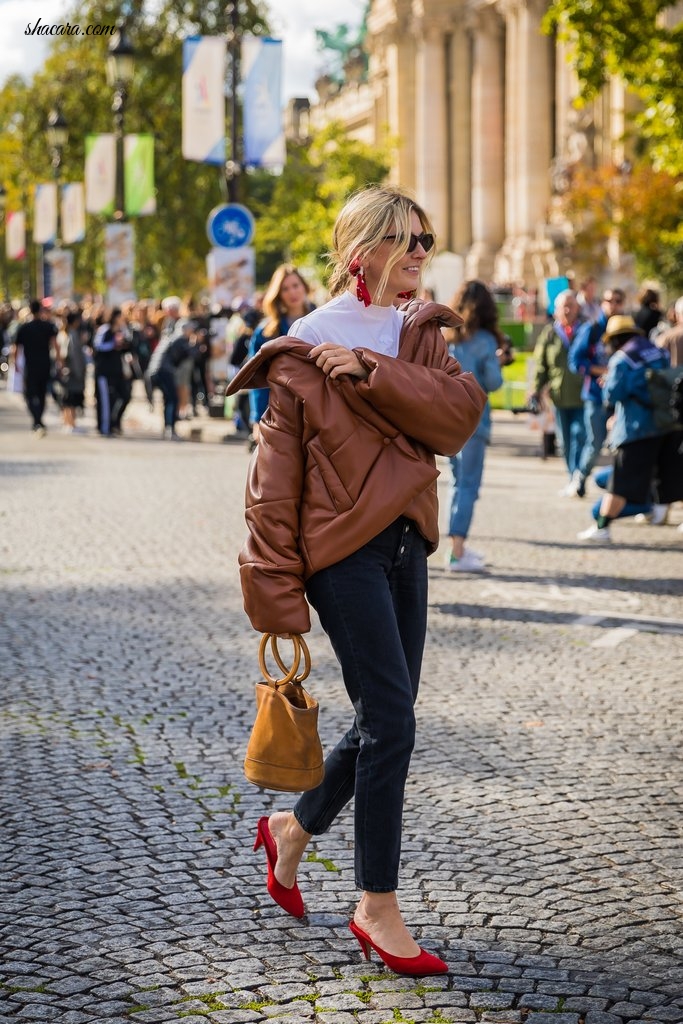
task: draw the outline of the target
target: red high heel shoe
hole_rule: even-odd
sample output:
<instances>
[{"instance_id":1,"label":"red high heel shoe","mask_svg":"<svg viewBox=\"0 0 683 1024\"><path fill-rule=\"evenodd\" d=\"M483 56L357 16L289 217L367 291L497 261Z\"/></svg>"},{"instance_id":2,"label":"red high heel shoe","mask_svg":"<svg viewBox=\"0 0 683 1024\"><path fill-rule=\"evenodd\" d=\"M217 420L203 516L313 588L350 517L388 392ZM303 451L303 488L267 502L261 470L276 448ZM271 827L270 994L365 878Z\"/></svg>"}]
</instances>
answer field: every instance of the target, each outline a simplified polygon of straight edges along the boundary
<instances>
[{"instance_id":1,"label":"red high heel shoe","mask_svg":"<svg viewBox=\"0 0 683 1024\"><path fill-rule=\"evenodd\" d=\"M297 883L291 888L287 888L277 881L275 874L275 868L277 861L277 848L270 831L267 817L263 817L258 820L256 840L254 846L254 851L258 850L261 845L265 847L268 869L267 889L272 899L288 913L297 918L302 918L305 913L303 901Z\"/></svg>"},{"instance_id":2,"label":"red high heel shoe","mask_svg":"<svg viewBox=\"0 0 683 1024\"><path fill-rule=\"evenodd\" d=\"M349 928L360 944L366 959L370 960L370 949L374 949L388 968L398 974L418 976L423 975L433 975L447 973L449 968L446 963L436 956L420 948L420 953L416 956L407 958L395 956L384 951L361 929L352 920L349 924Z\"/></svg>"}]
</instances>

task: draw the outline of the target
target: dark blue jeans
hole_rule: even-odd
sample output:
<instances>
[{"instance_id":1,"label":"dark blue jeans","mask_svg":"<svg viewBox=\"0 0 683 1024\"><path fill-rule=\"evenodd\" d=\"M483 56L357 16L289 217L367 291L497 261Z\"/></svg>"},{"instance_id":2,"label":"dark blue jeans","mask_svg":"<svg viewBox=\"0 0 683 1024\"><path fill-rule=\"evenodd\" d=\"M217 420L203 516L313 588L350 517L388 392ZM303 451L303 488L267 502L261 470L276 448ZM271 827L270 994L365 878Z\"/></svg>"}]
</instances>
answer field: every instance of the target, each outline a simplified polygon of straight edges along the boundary
<instances>
[{"instance_id":1,"label":"dark blue jeans","mask_svg":"<svg viewBox=\"0 0 683 1024\"><path fill-rule=\"evenodd\" d=\"M415 738L414 702L417 696L427 621L427 544L409 519L400 518L357 552L310 577L306 592L335 651L355 714L352 726L325 760L325 778L319 787L302 795L293 810L303 830L316 835L325 832L348 801L355 796L355 877L360 890L389 893L398 887L404 790Z\"/></svg>"}]
</instances>

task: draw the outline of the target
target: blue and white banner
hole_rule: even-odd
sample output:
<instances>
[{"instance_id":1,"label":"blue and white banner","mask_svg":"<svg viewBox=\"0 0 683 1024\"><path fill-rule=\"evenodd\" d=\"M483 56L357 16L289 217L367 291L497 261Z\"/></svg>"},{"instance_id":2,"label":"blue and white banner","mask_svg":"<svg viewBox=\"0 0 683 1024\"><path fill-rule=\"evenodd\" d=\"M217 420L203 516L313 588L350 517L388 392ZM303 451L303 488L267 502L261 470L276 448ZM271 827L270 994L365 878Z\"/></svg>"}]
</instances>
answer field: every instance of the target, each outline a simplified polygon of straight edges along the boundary
<instances>
[{"instance_id":1,"label":"blue and white banner","mask_svg":"<svg viewBox=\"0 0 683 1024\"><path fill-rule=\"evenodd\" d=\"M62 239L65 244L75 243L83 240L85 236L86 225L85 208L85 198L84 183L69 183L62 186L61 214L62 232Z\"/></svg>"},{"instance_id":2,"label":"blue and white banner","mask_svg":"<svg viewBox=\"0 0 683 1024\"><path fill-rule=\"evenodd\" d=\"M55 242L57 230L57 183L47 183L34 186L34 218L33 239L35 243L44 244Z\"/></svg>"},{"instance_id":3,"label":"blue and white banner","mask_svg":"<svg viewBox=\"0 0 683 1024\"><path fill-rule=\"evenodd\" d=\"M182 154L185 159L210 164L223 165L225 161L225 101L226 41L224 37L194 36L183 40L182 113Z\"/></svg>"},{"instance_id":4,"label":"blue and white banner","mask_svg":"<svg viewBox=\"0 0 683 1024\"><path fill-rule=\"evenodd\" d=\"M241 54L242 62L244 137L244 162L246 166L265 167L282 167L286 159L286 152L281 100L282 84L282 41L266 37L246 36L243 40Z\"/></svg>"}]
</instances>

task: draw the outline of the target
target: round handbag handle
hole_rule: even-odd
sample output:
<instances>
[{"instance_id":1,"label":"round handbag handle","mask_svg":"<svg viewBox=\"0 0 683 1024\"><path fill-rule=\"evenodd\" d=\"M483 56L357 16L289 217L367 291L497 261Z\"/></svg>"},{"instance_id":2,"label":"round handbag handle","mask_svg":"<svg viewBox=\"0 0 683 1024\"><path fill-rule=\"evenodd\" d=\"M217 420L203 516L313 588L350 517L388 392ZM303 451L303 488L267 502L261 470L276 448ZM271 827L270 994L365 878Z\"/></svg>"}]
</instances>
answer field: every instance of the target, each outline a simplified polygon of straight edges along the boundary
<instances>
[{"instance_id":1,"label":"round handbag handle","mask_svg":"<svg viewBox=\"0 0 683 1024\"><path fill-rule=\"evenodd\" d=\"M301 661L301 637L297 634L292 634L293 652L293 661L290 670L286 668L277 648L277 638L275 634L264 633L260 640L258 656L259 667L266 682L273 685L280 685L294 681ZM267 645L270 640L271 649L279 668L285 673L283 679L277 679L271 675L267 667L265 658Z\"/></svg>"},{"instance_id":2,"label":"round handbag handle","mask_svg":"<svg viewBox=\"0 0 683 1024\"><path fill-rule=\"evenodd\" d=\"M300 650L304 658L304 669L299 675L295 675L291 681L298 683L302 683L309 675L311 667L311 658L309 649L301 634L292 634L291 638L293 642L298 643ZM281 671L287 672L287 669L280 656L277 644L278 638L276 635L271 635L271 648L275 659Z\"/></svg>"}]
</instances>

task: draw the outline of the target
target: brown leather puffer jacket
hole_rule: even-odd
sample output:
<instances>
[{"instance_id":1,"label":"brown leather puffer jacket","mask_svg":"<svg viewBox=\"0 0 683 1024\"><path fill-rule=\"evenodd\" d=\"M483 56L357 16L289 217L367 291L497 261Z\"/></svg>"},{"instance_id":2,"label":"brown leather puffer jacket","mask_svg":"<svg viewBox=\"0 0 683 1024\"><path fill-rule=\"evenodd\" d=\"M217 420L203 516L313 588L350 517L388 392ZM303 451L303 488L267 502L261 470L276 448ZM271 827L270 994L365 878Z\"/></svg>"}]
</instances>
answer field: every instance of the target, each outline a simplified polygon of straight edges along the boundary
<instances>
[{"instance_id":1,"label":"brown leather puffer jacket","mask_svg":"<svg viewBox=\"0 0 683 1024\"><path fill-rule=\"evenodd\" d=\"M239 558L245 609L256 631L305 633L311 628L304 581L315 572L337 562L363 546L401 515L411 518L434 552L439 541L435 454L455 455L476 429L487 398L472 374L462 372L459 363L449 356L440 326L454 326L461 321L447 306L413 301L407 308L397 359L362 348L353 349L370 374L365 382L346 375L332 381L308 357L311 345L286 336L266 343L231 381L229 394L244 388L270 387L270 405L260 422L259 444L251 462L246 493L246 518L250 532Z\"/></svg>"}]
</instances>

